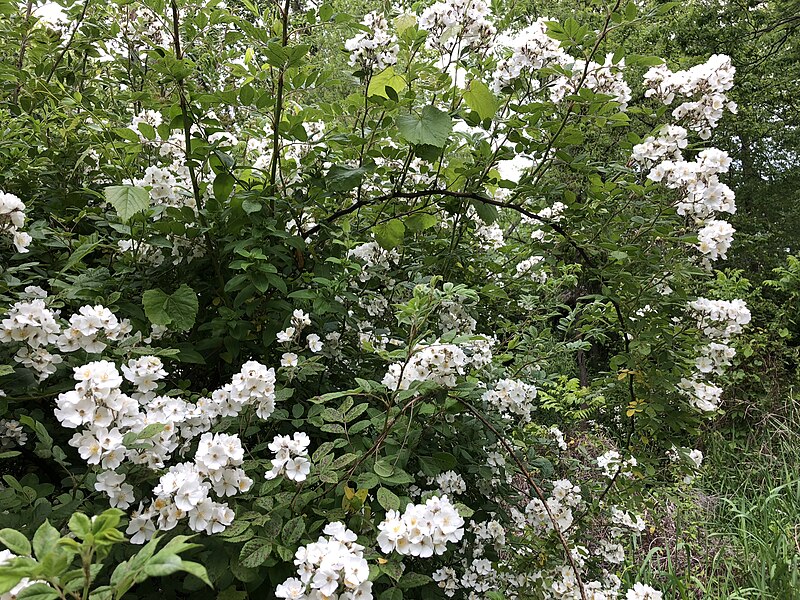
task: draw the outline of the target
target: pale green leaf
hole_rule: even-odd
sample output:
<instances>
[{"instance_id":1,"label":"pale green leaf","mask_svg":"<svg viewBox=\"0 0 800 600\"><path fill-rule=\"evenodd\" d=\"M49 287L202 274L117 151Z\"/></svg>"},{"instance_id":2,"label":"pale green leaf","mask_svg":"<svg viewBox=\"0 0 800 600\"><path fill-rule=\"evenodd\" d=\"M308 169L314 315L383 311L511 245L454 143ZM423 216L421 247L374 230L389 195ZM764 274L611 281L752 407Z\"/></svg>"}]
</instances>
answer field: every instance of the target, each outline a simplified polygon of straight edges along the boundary
<instances>
[{"instance_id":1,"label":"pale green leaf","mask_svg":"<svg viewBox=\"0 0 800 600\"><path fill-rule=\"evenodd\" d=\"M104 191L106 200L112 205L123 222L127 222L132 216L144 210L149 206L150 200L150 196L148 191L142 187L127 185L121 186L107 186Z\"/></svg>"}]
</instances>

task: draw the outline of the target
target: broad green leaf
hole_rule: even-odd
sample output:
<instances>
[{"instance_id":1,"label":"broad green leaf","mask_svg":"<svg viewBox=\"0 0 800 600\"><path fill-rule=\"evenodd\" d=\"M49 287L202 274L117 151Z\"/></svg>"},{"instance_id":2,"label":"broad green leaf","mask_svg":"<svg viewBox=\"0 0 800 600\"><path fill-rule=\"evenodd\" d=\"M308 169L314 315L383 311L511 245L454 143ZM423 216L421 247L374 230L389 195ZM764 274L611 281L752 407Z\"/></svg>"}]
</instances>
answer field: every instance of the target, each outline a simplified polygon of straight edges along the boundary
<instances>
[{"instance_id":1,"label":"broad green leaf","mask_svg":"<svg viewBox=\"0 0 800 600\"><path fill-rule=\"evenodd\" d=\"M169 295L158 289L145 291L142 298L145 313L151 323L159 325L172 325L176 330L183 331L190 330L195 321L199 305L196 294L193 289L186 284L182 284L176 291Z\"/></svg>"},{"instance_id":2,"label":"broad green leaf","mask_svg":"<svg viewBox=\"0 0 800 600\"><path fill-rule=\"evenodd\" d=\"M45 555L49 553L56 548L60 535L57 529L50 524L46 519L43 524L38 528L33 537L32 544L34 553L37 559L41 561Z\"/></svg>"},{"instance_id":3,"label":"broad green leaf","mask_svg":"<svg viewBox=\"0 0 800 600\"><path fill-rule=\"evenodd\" d=\"M463 97L468 107L477 113L481 120L490 119L495 116L498 106L497 100L488 87L482 81L473 79L469 84L468 89L464 91Z\"/></svg>"},{"instance_id":4,"label":"broad green leaf","mask_svg":"<svg viewBox=\"0 0 800 600\"><path fill-rule=\"evenodd\" d=\"M333 165L329 170L325 177L326 187L330 190L344 192L354 189L359 186L367 170L362 167L355 168L341 165Z\"/></svg>"},{"instance_id":5,"label":"broad green leaf","mask_svg":"<svg viewBox=\"0 0 800 600\"><path fill-rule=\"evenodd\" d=\"M175 554L164 554L163 551L157 554L147 561L144 566L144 571L148 576L159 577L169 575L181 570L181 558Z\"/></svg>"},{"instance_id":6,"label":"broad green leaf","mask_svg":"<svg viewBox=\"0 0 800 600\"><path fill-rule=\"evenodd\" d=\"M426 144L440 148L444 147L453 128L452 119L448 114L431 105L423 107L421 115L412 114L397 116L396 123L402 137L411 144Z\"/></svg>"},{"instance_id":7,"label":"broad green leaf","mask_svg":"<svg viewBox=\"0 0 800 600\"><path fill-rule=\"evenodd\" d=\"M419 232L433 227L438 224L439 220L436 216L426 213L417 213L405 218L404 222L406 229L412 232Z\"/></svg>"},{"instance_id":8,"label":"broad green leaf","mask_svg":"<svg viewBox=\"0 0 800 600\"><path fill-rule=\"evenodd\" d=\"M394 472L394 467L391 461L386 458L382 458L376 462L373 468L374 472L381 477L387 477L391 476Z\"/></svg>"},{"instance_id":9,"label":"broad green leaf","mask_svg":"<svg viewBox=\"0 0 800 600\"><path fill-rule=\"evenodd\" d=\"M394 19L394 28L400 36L405 31L413 27L418 23L415 16L411 14L402 14Z\"/></svg>"},{"instance_id":10,"label":"broad green leaf","mask_svg":"<svg viewBox=\"0 0 800 600\"><path fill-rule=\"evenodd\" d=\"M387 510L400 510L400 500L398 496L386 488L380 487L377 492L377 498L380 505Z\"/></svg>"},{"instance_id":11,"label":"broad green leaf","mask_svg":"<svg viewBox=\"0 0 800 600\"><path fill-rule=\"evenodd\" d=\"M53 600L59 597L59 595L55 589L44 583L38 583L38 582L23 589L16 597L19 600Z\"/></svg>"},{"instance_id":12,"label":"broad green leaf","mask_svg":"<svg viewBox=\"0 0 800 600\"><path fill-rule=\"evenodd\" d=\"M210 587L213 587L208 575L205 567L197 562L182 560L181 565L181 570L198 578Z\"/></svg>"},{"instance_id":13,"label":"broad green leaf","mask_svg":"<svg viewBox=\"0 0 800 600\"><path fill-rule=\"evenodd\" d=\"M17 555L26 556L31 554L31 545L27 538L22 533L10 528L5 528L0 531L0 542Z\"/></svg>"},{"instance_id":14,"label":"broad green leaf","mask_svg":"<svg viewBox=\"0 0 800 600\"><path fill-rule=\"evenodd\" d=\"M272 549L272 545L269 540L260 537L247 541L243 546L239 556L240 564L245 567L254 568L261 566L270 556Z\"/></svg>"},{"instance_id":15,"label":"broad green leaf","mask_svg":"<svg viewBox=\"0 0 800 600\"><path fill-rule=\"evenodd\" d=\"M78 538L83 539L91 533L92 528L90 519L85 515L81 513L74 513L70 519L68 524L69 528Z\"/></svg>"},{"instance_id":16,"label":"broad green leaf","mask_svg":"<svg viewBox=\"0 0 800 600\"><path fill-rule=\"evenodd\" d=\"M411 573L404 573L398 582L398 587L404 589L408 589L422 586L432 582L433 580L428 576L423 574L410 572Z\"/></svg>"},{"instance_id":17,"label":"broad green leaf","mask_svg":"<svg viewBox=\"0 0 800 600\"><path fill-rule=\"evenodd\" d=\"M281 537L284 544L288 546L294 545L301 537L305 530L305 521L301 515L290 520L284 525Z\"/></svg>"},{"instance_id":18,"label":"broad green leaf","mask_svg":"<svg viewBox=\"0 0 800 600\"><path fill-rule=\"evenodd\" d=\"M220 202L226 202L230 196L233 190L235 182L233 176L228 173L220 173L216 175L213 184L213 190L215 199Z\"/></svg>"},{"instance_id":19,"label":"broad green leaf","mask_svg":"<svg viewBox=\"0 0 800 600\"><path fill-rule=\"evenodd\" d=\"M471 202L481 220L485 223L489 225L493 224L497 219L499 215L497 208L492 205L482 201L473 199Z\"/></svg>"},{"instance_id":20,"label":"broad green leaf","mask_svg":"<svg viewBox=\"0 0 800 600\"><path fill-rule=\"evenodd\" d=\"M107 186L104 191L106 200L113 206L121 220L127 222L134 215L144 210L149 206L150 200L150 196L148 191L142 187L127 185L121 186Z\"/></svg>"},{"instance_id":21,"label":"broad green leaf","mask_svg":"<svg viewBox=\"0 0 800 600\"><path fill-rule=\"evenodd\" d=\"M406 83L404 78L395 72L394 67L390 66L385 69L371 78L367 92L369 96L380 96L388 99L389 97L386 91L386 87L394 89L396 96L406 88Z\"/></svg>"},{"instance_id":22,"label":"broad green leaf","mask_svg":"<svg viewBox=\"0 0 800 600\"><path fill-rule=\"evenodd\" d=\"M402 245L405 232L405 227L402 221L398 219L391 219L372 228L376 240L385 250L390 250Z\"/></svg>"}]
</instances>

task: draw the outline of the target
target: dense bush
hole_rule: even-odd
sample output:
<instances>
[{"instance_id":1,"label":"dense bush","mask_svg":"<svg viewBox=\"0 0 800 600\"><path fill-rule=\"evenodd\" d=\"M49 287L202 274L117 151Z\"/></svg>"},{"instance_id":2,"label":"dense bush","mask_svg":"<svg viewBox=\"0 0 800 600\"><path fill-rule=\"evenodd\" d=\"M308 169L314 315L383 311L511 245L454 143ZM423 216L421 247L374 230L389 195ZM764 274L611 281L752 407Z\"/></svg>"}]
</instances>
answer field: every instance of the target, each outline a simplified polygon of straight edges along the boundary
<instances>
[{"instance_id":1,"label":"dense bush","mask_svg":"<svg viewBox=\"0 0 800 600\"><path fill-rule=\"evenodd\" d=\"M627 551L636 548L656 488L691 478L704 458L692 442L723 404L722 375L737 354L733 344L752 319L748 305L715 277L712 264L726 257L735 230L720 216L736 212L733 192L723 181L732 159L709 143L713 128L737 106L728 97L736 70L724 54L674 71L658 57L626 53L615 38L665 14L670 6L596 5L597 29L574 20L521 19L478 0L454 0L354 17L329 5L309 6L170 2L71 6L58 21L10 6L0 26L4 35L0 208L5 247L2 276L2 457L8 466L0 496L0 540L13 552L0 567L0 594L31 583L21 598L117 598L134 585L137 596L208 597L205 580L225 598L602 598L653 599L663 595L638 578ZM96 555L78 511L107 515L114 548ZM123 542L108 505L126 512ZM55 558L43 559L35 541L45 535ZM92 566L95 557L120 565L114 570ZM189 578L144 579L188 571ZM193 549L193 563L176 556Z\"/></svg>"}]
</instances>

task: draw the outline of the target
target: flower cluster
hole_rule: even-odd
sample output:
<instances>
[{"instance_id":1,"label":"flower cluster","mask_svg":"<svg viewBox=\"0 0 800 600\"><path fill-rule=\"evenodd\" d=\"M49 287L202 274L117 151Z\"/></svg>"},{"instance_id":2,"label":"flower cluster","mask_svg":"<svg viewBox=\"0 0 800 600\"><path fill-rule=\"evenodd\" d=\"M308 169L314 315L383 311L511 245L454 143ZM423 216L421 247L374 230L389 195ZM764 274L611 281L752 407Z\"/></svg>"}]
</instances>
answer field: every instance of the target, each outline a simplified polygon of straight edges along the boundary
<instances>
[{"instance_id":1,"label":"flower cluster","mask_svg":"<svg viewBox=\"0 0 800 600\"><path fill-rule=\"evenodd\" d=\"M102 352L107 346L106 341L120 342L132 331L129 320L120 320L108 309L100 305L81 307L78 313L72 315L67 326L62 329L62 324L58 319L58 313L49 309L46 304L46 292L30 287L25 290L40 296L27 301L19 301L10 308L7 317L0 322L0 343L25 343L24 347L20 348L15 355L15 360L38 373L40 382L56 372L58 364L62 363L63 359L59 354L50 352L47 346L57 346L61 352L73 352L81 350L91 353Z\"/></svg>"},{"instance_id":2,"label":"flower cluster","mask_svg":"<svg viewBox=\"0 0 800 600\"><path fill-rule=\"evenodd\" d=\"M282 475L293 481L301 482L305 480L311 468L311 463L308 457L308 447L310 443L310 439L308 435L302 432L295 432L292 437L279 435L275 437L268 447L276 455L272 460L273 468L265 474L266 479L270 480Z\"/></svg>"},{"instance_id":3,"label":"flower cluster","mask_svg":"<svg viewBox=\"0 0 800 600\"><path fill-rule=\"evenodd\" d=\"M437 2L422 11L418 21L419 29L429 32L425 45L430 49L436 49L444 53L449 54L456 50L457 54L468 48L477 49L487 46L496 33L496 29L487 18L491 12L489 6L482 0L446 0L441 2Z\"/></svg>"},{"instance_id":4,"label":"flower cluster","mask_svg":"<svg viewBox=\"0 0 800 600\"><path fill-rule=\"evenodd\" d=\"M380 532L377 539L381 551L388 554L395 550L400 554L427 558L435 554L440 555L445 552L447 543L460 541L464 535L464 520L446 496L434 496L422 504L408 504L401 515L399 511L391 510L387 511L386 518L377 526Z\"/></svg>"},{"instance_id":5,"label":"flower cluster","mask_svg":"<svg viewBox=\"0 0 800 600\"><path fill-rule=\"evenodd\" d=\"M22 253L27 253L32 239L28 233L21 231L26 217L24 212L25 206L21 199L13 194L7 193L0 191L0 232L11 236L11 240L17 252Z\"/></svg>"},{"instance_id":6,"label":"flower cluster","mask_svg":"<svg viewBox=\"0 0 800 600\"><path fill-rule=\"evenodd\" d=\"M495 408L505 419L522 420L525 424L531 420L531 413L535 408L534 401L537 395L536 387L521 381L512 379L502 379L496 383L494 389L486 391L483 396L483 401Z\"/></svg>"},{"instance_id":7,"label":"flower cluster","mask_svg":"<svg viewBox=\"0 0 800 600\"><path fill-rule=\"evenodd\" d=\"M517 33L513 38L502 36L498 40L498 47L511 48L511 56L499 59L493 78L492 87L496 93L526 72L533 73L552 64L563 64L571 59L561 48L560 42L547 35L547 18L540 18L534 23ZM539 86L538 81L533 81L534 92Z\"/></svg>"},{"instance_id":8,"label":"flower cluster","mask_svg":"<svg viewBox=\"0 0 800 600\"><path fill-rule=\"evenodd\" d=\"M679 161L683 158L682 151L688 146L687 130L679 125L667 125L660 129L657 136L649 136L642 142L634 146L632 157L635 161L646 165L650 165L667 160L674 160Z\"/></svg>"},{"instance_id":9,"label":"flower cluster","mask_svg":"<svg viewBox=\"0 0 800 600\"><path fill-rule=\"evenodd\" d=\"M19 421L11 419L0 419L0 448L4 449L16 446L23 446L27 441L27 435L24 431Z\"/></svg>"},{"instance_id":10,"label":"flower cluster","mask_svg":"<svg viewBox=\"0 0 800 600\"><path fill-rule=\"evenodd\" d=\"M340 522L327 524L323 531L327 537L319 536L318 541L299 548L296 553L294 563L297 567L297 577L293 577L278 585L275 591L275 597L290 600L319 600L323 598L338 598L342 600L372 600L372 584L369 580L369 566L363 555L364 547L356 543L357 536Z\"/></svg>"},{"instance_id":11,"label":"flower cluster","mask_svg":"<svg viewBox=\"0 0 800 600\"><path fill-rule=\"evenodd\" d=\"M751 314L745 302L739 299L728 301L699 298L689 304L689 309L697 320L697 326L707 337L717 340L727 340L734 336L742 333L745 325L749 324L751 320Z\"/></svg>"},{"instance_id":12,"label":"flower cluster","mask_svg":"<svg viewBox=\"0 0 800 600\"><path fill-rule=\"evenodd\" d=\"M634 587L629 589L626 594L625 600L662 600L663 594L650 586L637 582Z\"/></svg>"},{"instance_id":13,"label":"flower cluster","mask_svg":"<svg viewBox=\"0 0 800 600\"><path fill-rule=\"evenodd\" d=\"M165 531L174 528L181 519L188 518L189 527L194 531L210 534L221 532L232 523L235 515L226 503L217 502L208 497L211 491L221 498L250 490L253 482L239 466L243 463L244 451L237 435L205 433L201 436L193 463L186 462L170 467L153 490L156 497L146 510L139 509L128 527L128 533L135 533L132 543L141 543L149 539L148 531L152 528L144 522L156 518L158 529Z\"/></svg>"},{"instance_id":14,"label":"flower cluster","mask_svg":"<svg viewBox=\"0 0 800 600\"><path fill-rule=\"evenodd\" d=\"M58 395L55 416L64 427L80 430L68 441L89 465L96 465L105 470L97 476L95 489L108 495L112 506L125 509L135 501L133 487L126 482L126 474L135 465L144 465L152 469L162 469L175 451L188 445L195 437L200 436L193 463L183 463L170 467L153 491L156 497L145 510L142 505L132 518L129 530L137 544L146 541L156 529L152 521L156 517L159 530L169 530L186 516L193 531L219 532L232 522L233 513L227 506L210 500L207 496L212 489L220 498L249 490L252 482L240 467L244 454L239 437L221 433L213 434L208 431L223 416L237 416L245 406L252 405L261 418L266 418L274 411L275 391L275 372L254 361L246 362L228 385L194 404L176 396L156 395L161 380L168 376L159 358L145 355L122 366L122 376L114 364L105 360L93 362L74 369L75 389ZM130 394L122 393L123 375L136 389Z\"/></svg>"},{"instance_id":15,"label":"flower cluster","mask_svg":"<svg viewBox=\"0 0 800 600\"><path fill-rule=\"evenodd\" d=\"M519 511L512 511L518 524L522 527L526 524L539 533L552 530L554 526L553 521L557 524L558 528L562 532L571 526L573 522L573 509L579 507L582 501L581 488L565 479L553 481L551 494L546 500L546 505L538 498L532 499L525 508L525 515L519 514Z\"/></svg>"},{"instance_id":16,"label":"flower cluster","mask_svg":"<svg viewBox=\"0 0 800 600\"><path fill-rule=\"evenodd\" d=\"M729 366L736 353L734 348L729 345L731 337L742 333L743 329L751 320L751 314L744 301L739 299L728 301L699 298L689 303L689 310L697 322L697 326L708 339L710 343L700 346L694 365L696 372L690 377L683 377L678 385L679 391L685 395L693 406L702 412L712 412L718 409L721 402L722 388L705 379L709 374L722 374L725 367Z\"/></svg>"},{"instance_id":17,"label":"flower cluster","mask_svg":"<svg viewBox=\"0 0 800 600\"><path fill-rule=\"evenodd\" d=\"M726 254L732 243L735 230L727 221L711 219L707 221L698 234L698 240L697 249L704 255L704 261L714 261L720 258L726 258Z\"/></svg>"},{"instance_id":18,"label":"flower cluster","mask_svg":"<svg viewBox=\"0 0 800 600\"><path fill-rule=\"evenodd\" d=\"M436 484L441 495L455 495L464 494L467 489L466 483L461 475L451 470L440 473L430 483L434 483Z\"/></svg>"},{"instance_id":19,"label":"flower cluster","mask_svg":"<svg viewBox=\"0 0 800 600\"><path fill-rule=\"evenodd\" d=\"M345 47L350 53L349 64L367 73L381 71L390 66L396 64L399 47L397 43L397 37L389 32L388 24L384 16L378 12L374 11L365 16L361 24L370 31L363 31L345 42Z\"/></svg>"},{"instance_id":20,"label":"flower cluster","mask_svg":"<svg viewBox=\"0 0 800 600\"><path fill-rule=\"evenodd\" d=\"M708 139L721 117L725 108L733 112L737 111L735 103L729 102L725 92L732 88L735 70L729 57L725 55L713 55L704 63L682 71L673 72L665 65L653 67L645 74L644 81L649 89L645 93L645 97L656 97L667 105L671 104L677 95L688 97L699 96L697 100L683 102L673 110L672 116L678 120L685 120L689 128L698 132L701 138Z\"/></svg>"},{"instance_id":21,"label":"flower cluster","mask_svg":"<svg viewBox=\"0 0 800 600\"><path fill-rule=\"evenodd\" d=\"M107 345L103 340L119 341L131 331L131 324L126 320L120 321L109 309L101 305L94 306L82 306L77 313L70 317L68 327L64 329L56 342L61 352L73 352L79 350L83 350L89 353L101 353L106 349Z\"/></svg>"},{"instance_id":22,"label":"flower cluster","mask_svg":"<svg viewBox=\"0 0 800 600\"><path fill-rule=\"evenodd\" d=\"M623 459L619 452L615 450L610 450L597 457L597 465L602 470L605 477L610 478L616 477L618 473L628 477L632 477L631 468L638 465L636 458L632 456L627 459Z\"/></svg>"},{"instance_id":23,"label":"flower cluster","mask_svg":"<svg viewBox=\"0 0 800 600\"><path fill-rule=\"evenodd\" d=\"M359 279L363 282L368 280L391 269L392 264L397 264L400 260L400 256L396 249L388 250L382 248L376 241L371 241L360 245L348 251L347 257L357 259L364 263Z\"/></svg>"},{"instance_id":24,"label":"flower cluster","mask_svg":"<svg viewBox=\"0 0 800 600\"><path fill-rule=\"evenodd\" d=\"M421 344L414 348L406 363L392 363L381 383L391 390L407 390L414 381L430 381L442 387L455 387L457 376L466 374L468 366L479 368L491 362L491 342L486 338L462 345L436 342L429 344Z\"/></svg>"},{"instance_id":25,"label":"flower cluster","mask_svg":"<svg viewBox=\"0 0 800 600\"><path fill-rule=\"evenodd\" d=\"M550 97L552 102L559 102L566 96L577 93L581 89L588 89L597 94L602 94L610 96L620 105L620 110L626 110L632 95L631 90L623 78L624 61L614 64L613 55L608 54L603 64L589 61L570 59L568 63L572 63L570 76L560 76L553 81L550 90Z\"/></svg>"}]
</instances>

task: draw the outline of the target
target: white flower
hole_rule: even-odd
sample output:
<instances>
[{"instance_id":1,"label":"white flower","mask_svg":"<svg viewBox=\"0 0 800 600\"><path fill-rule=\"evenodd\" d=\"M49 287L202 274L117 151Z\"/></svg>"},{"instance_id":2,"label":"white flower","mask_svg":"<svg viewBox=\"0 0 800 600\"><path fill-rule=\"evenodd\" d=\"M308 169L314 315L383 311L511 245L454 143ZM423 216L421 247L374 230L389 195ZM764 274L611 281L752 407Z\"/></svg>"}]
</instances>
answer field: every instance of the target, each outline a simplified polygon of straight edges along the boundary
<instances>
[{"instance_id":1,"label":"white flower","mask_svg":"<svg viewBox=\"0 0 800 600\"><path fill-rule=\"evenodd\" d=\"M295 327L289 326L285 330L278 332L277 336L277 341L280 343L287 343L292 341L295 335L296 331Z\"/></svg>"},{"instance_id":2,"label":"white flower","mask_svg":"<svg viewBox=\"0 0 800 600\"><path fill-rule=\"evenodd\" d=\"M282 355L281 360L281 366L288 368L295 368L298 364L298 355L291 352L287 352Z\"/></svg>"},{"instance_id":3,"label":"white flower","mask_svg":"<svg viewBox=\"0 0 800 600\"><path fill-rule=\"evenodd\" d=\"M316 334L309 334L307 337L307 341L308 347L312 352L316 353L321 352L323 348L323 344L320 339L320 336Z\"/></svg>"}]
</instances>

